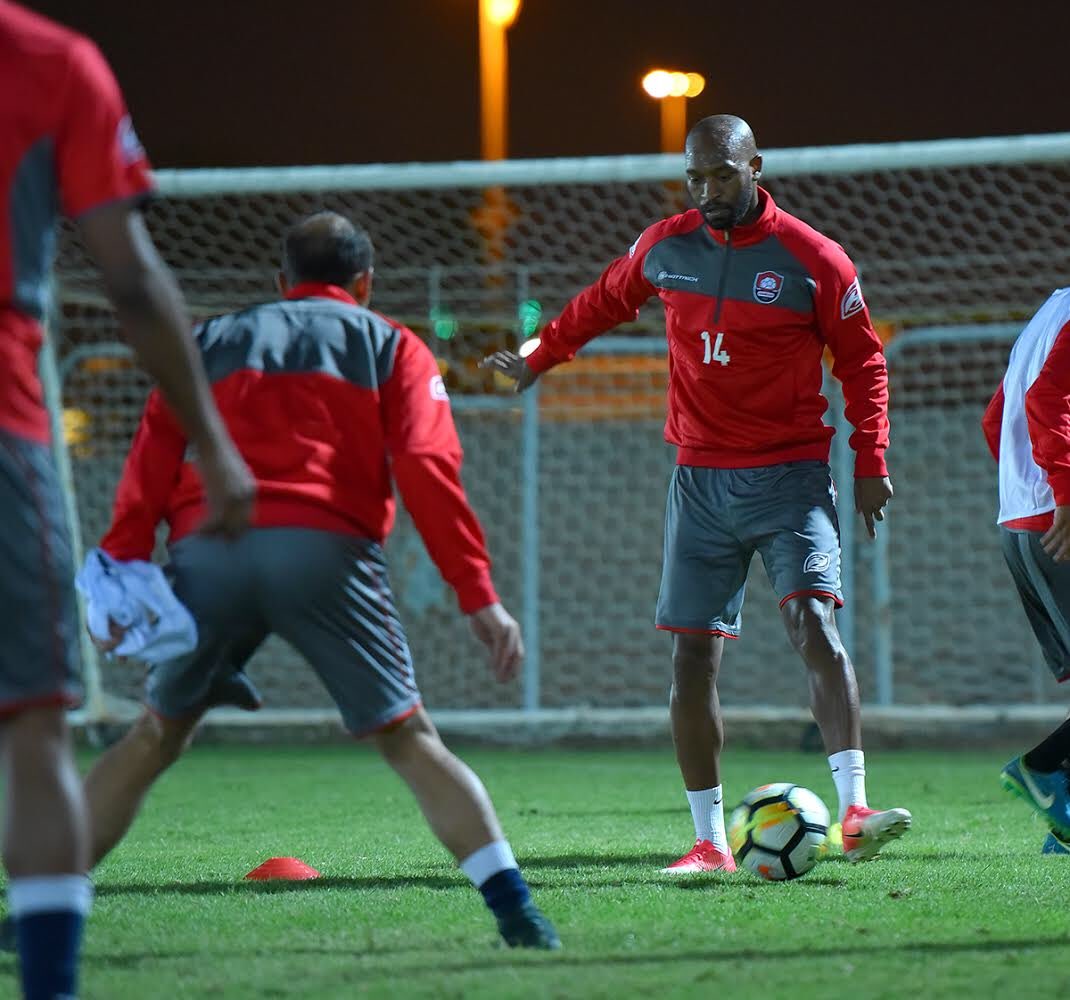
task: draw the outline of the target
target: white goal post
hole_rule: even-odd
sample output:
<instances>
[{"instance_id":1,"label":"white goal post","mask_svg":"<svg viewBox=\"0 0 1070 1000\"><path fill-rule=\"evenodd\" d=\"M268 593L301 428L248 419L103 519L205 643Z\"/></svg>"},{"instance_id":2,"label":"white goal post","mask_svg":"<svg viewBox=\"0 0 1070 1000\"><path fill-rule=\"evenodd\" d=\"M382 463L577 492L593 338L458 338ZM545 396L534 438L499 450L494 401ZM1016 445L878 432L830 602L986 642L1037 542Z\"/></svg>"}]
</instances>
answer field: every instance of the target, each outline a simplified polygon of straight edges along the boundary
<instances>
[{"instance_id":1,"label":"white goal post","mask_svg":"<svg viewBox=\"0 0 1070 1000\"><path fill-rule=\"evenodd\" d=\"M486 349L518 344L656 220L687 207L679 155L481 162L157 171L161 197L147 210L150 229L198 318L269 299L283 230L298 216L324 207L342 211L367 227L377 248L375 308L409 325L432 344L446 379L466 451L466 486L488 532L499 589L524 626L530 655L521 685L503 689L489 683L478 650L405 517L387 549L426 702L446 728L609 735L637 727L663 729L669 676L667 639L650 626L660 566L661 518L672 454L661 438L666 361L660 310L655 304L518 399L473 364ZM858 265L871 311L887 341L892 397L891 471L898 493L876 547L859 538L849 509L851 460L844 432L834 442L833 465L840 486L847 607L838 618L858 669L864 700L890 718L938 712L962 721L1018 704L1023 717L1057 717L1059 698L1042 664L1001 560L993 523L995 474L977 424L1015 334L1036 307L1070 270L1070 133L765 151L763 179L781 205L842 243ZM58 257L50 350L42 362L63 467L73 488L72 525L86 546L106 527L115 482L149 384L129 361L98 278L72 228L64 228ZM763 571L753 567L742 639L726 655L721 698L749 718L804 718L805 679L787 645ZM283 645L270 641L251 668L271 711L238 720L256 726L324 723L336 716L314 676ZM89 699L77 719L94 725L126 717L136 702L141 673L89 659ZM829 421L843 425L837 387L831 384Z\"/></svg>"}]
</instances>

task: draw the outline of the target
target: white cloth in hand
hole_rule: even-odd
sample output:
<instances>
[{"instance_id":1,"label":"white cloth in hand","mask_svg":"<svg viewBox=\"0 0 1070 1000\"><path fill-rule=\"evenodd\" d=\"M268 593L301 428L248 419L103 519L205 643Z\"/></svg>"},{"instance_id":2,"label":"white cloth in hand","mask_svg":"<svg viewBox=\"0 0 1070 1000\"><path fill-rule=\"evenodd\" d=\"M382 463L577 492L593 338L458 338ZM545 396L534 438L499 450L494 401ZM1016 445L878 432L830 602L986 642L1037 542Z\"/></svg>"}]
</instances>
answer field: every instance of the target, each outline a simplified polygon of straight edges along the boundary
<instances>
[{"instance_id":1,"label":"white cloth in hand","mask_svg":"<svg viewBox=\"0 0 1070 1000\"><path fill-rule=\"evenodd\" d=\"M77 587L86 599L88 625L91 635L104 642L111 638L109 620L125 630L123 638L113 655L135 657L147 663L159 663L186 654L196 647L198 636L196 623L189 611L175 596L159 566L143 560L117 561L98 547L89 551L75 581Z\"/></svg>"}]
</instances>

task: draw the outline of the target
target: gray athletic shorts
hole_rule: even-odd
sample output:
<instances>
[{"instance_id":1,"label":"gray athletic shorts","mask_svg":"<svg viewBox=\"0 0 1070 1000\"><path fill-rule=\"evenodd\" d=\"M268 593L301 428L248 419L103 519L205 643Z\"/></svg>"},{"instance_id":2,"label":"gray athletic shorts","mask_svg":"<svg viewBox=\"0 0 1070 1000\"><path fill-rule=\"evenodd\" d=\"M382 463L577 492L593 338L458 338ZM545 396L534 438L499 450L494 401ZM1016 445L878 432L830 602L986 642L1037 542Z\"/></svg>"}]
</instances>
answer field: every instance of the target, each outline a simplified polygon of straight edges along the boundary
<instances>
[{"instance_id":1,"label":"gray athletic shorts","mask_svg":"<svg viewBox=\"0 0 1070 1000\"><path fill-rule=\"evenodd\" d=\"M196 618L199 634L198 647L190 654L149 668L146 691L148 707L163 717L184 718L198 712L215 677L241 668L271 632L286 640L308 661L337 705L348 730L358 736L382 729L412 713L420 704L408 644L395 609L381 545L374 542L324 531L296 528L266 528L249 531L235 542L190 535L172 546L167 571L175 593Z\"/></svg>"},{"instance_id":2,"label":"gray athletic shorts","mask_svg":"<svg viewBox=\"0 0 1070 1000\"><path fill-rule=\"evenodd\" d=\"M74 573L61 493L50 448L0 430L0 604L4 617L0 647L0 720L26 708L51 705L77 706L82 698L76 598L73 583Z\"/></svg>"},{"instance_id":3,"label":"gray athletic shorts","mask_svg":"<svg viewBox=\"0 0 1070 1000\"><path fill-rule=\"evenodd\" d=\"M1024 610L1053 675L1060 682L1070 679L1070 564L1054 562L1039 543L1043 533L1027 531L1013 531L1000 526L1002 550L1020 596Z\"/></svg>"},{"instance_id":4,"label":"gray athletic shorts","mask_svg":"<svg viewBox=\"0 0 1070 1000\"><path fill-rule=\"evenodd\" d=\"M841 607L840 550L834 487L827 462L808 460L754 468L728 469L676 466L671 481L666 508L663 573L655 620L658 629L739 637L748 569L755 550L761 554L769 580L782 605L795 596L827 596Z\"/></svg>"}]
</instances>

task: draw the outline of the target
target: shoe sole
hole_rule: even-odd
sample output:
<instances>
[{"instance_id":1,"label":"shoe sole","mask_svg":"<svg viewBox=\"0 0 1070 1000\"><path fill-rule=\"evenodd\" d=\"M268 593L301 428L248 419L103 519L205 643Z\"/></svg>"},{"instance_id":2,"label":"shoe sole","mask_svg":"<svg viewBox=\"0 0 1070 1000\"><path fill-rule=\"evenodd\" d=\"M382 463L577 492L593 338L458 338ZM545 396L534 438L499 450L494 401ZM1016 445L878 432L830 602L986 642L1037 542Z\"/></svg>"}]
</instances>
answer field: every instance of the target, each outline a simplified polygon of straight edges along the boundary
<instances>
[{"instance_id":1,"label":"shoe sole","mask_svg":"<svg viewBox=\"0 0 1070 1000\"><path fill-rule=\"evenodd\" d=\"M910 814L904 810L890 810L891 816L885 821L885 825L875 831L869 831L870 841L863 846L849 850L845 850L844 855L849 862L854 863L868 862L877 858L884 846L892 841L900 838L911 828L912 818Z\"/></svg>"},{"instance_id":2,"label":"shoe sole","mask_svg":"<svg viewBox=\"0 0 1070 1000\"><path fill-rule=\"evenodd\" d=\"M660 874L672 876L683 876L706 875L718 873L723 873L730 874L734 873L737 869L730 869L723 866L718 868L708 869L696 869L664 868L659 870Z\"/></svg>"},{"instance_id":3,"label":"shoe sole","mask_svg":"<svg viewBox=\"0 0 1070 1000\"><path fill-rule=\"evenodd\" d=\"M1024 801L1031 809L1056 835L1064 840L1070 840L1070 828L1063 827L1053 821L1049 813L1039 805L1024 783L1011 773L1003 770L1000 775L1002 788L1008 792Z\"/></svg>"}]
</instances>

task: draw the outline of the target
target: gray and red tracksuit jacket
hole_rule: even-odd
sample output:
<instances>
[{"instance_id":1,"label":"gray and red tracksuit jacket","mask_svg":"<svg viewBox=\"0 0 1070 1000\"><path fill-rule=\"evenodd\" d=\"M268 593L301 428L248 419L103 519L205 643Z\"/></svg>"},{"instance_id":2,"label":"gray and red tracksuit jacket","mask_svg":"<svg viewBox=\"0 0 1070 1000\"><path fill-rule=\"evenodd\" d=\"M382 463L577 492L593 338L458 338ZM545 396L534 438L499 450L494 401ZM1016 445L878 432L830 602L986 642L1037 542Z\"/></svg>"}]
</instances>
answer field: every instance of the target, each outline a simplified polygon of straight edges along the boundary
<instances>
[{"instance_id":1,"label":"gray and red tracksuit jacket","mask_svg":"<svg viewBox=\"0 0 1070 1000\"><path fill-rule=\"evenodd\" d=\"M41 445L49 442L51 436L38 367L59 212L75 220L104 205L118 201L140 202L154 187L146 155L135 134L118 84L99 49L88 39L17 4L0 0L0 429Z\"/></svg>"},{"instance_id":2,"label":"gray and red tracksuit jacket","mask_svg":"<svg viewBox=\"0 0 1070 1000\"><path fill-rule=\"evenodd\" d=\"M886 476L885 451L888 445L888 387L883 347L872 327L854 266L840 246L779 208L767 192L759 188L760 214L754 223L724 232L712 230L696 209L651 225L625 255L612 262L597 282L578 294L540 334L540 345L526 360L534 371L543 372L571 358L587 341L619 324L634 320L640 307L655 294L664 302L669 365L668 410L664 438L678 449L678 464L722 468L754 467L806 459L827 460L834 430L822 421L828 404L822 393L822 353L827 346L834 356L833 373L843 384L847 418L855 429L849 441L856 454L855 476Z\"/></svg>"},{"instance_id":3,"label":"gray and red tracksuit jacket","mask_svg":"<svg viewBox=\"0 0 1070 1000\"><path fill-rule=\"evenodd\" d=\"M212 319L197 329L196 337L218 406L232 437L256 479L258 491L253 523L257 527L301 527L333 531L383 543L392 528L395 513L394 482L442 576L455 589L462 611L470 613L497 601L482 529L467 500L460 478L462 451L437 363L427 346L411 331L357 304L341 287L306 283L293 289L285 300ZM167 521L172 543L196 530L205 515L204 493L183 432L157 390L149 397L118 485L112 524L100 546L116 559L149 559L158 522Z\"/></svg>"}]
</instances>

